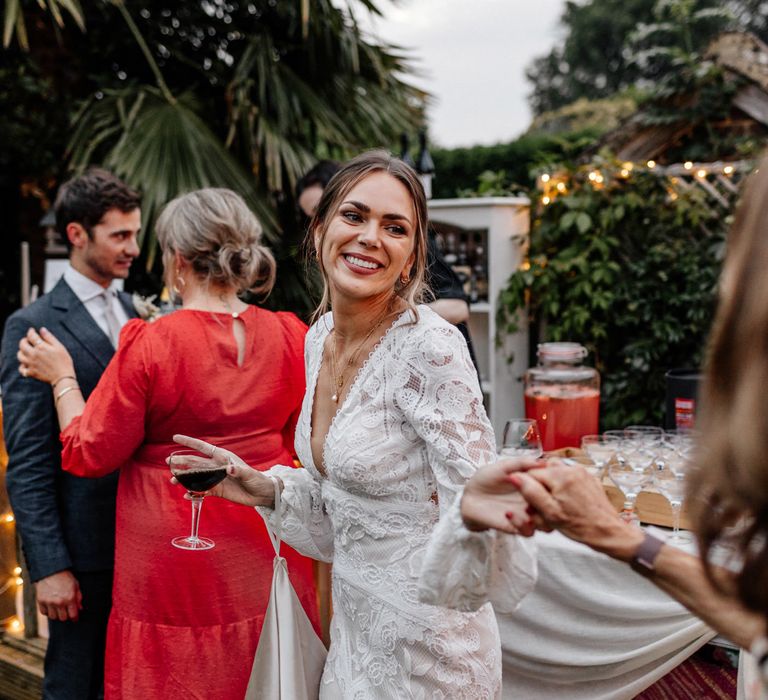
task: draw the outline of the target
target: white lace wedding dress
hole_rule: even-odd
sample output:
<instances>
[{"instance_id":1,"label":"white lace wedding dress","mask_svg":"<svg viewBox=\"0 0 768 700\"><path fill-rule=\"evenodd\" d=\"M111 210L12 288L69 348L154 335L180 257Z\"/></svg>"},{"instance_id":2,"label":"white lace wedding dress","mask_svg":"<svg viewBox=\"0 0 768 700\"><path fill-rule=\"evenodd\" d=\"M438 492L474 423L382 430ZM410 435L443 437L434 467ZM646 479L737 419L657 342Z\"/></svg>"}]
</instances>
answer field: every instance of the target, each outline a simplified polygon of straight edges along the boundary
<instances>
[{"instance_id":1,"label":"white lace wedding dress","mask_svg":"<svg viewBox=\"0 0 768 700\"><path fill-rule=\"evenodd\" d=\"M532 587L536 576L535 549L530 541L493 532L471 533L462 526L457 503L464 483L477 467L494 459L494 436L482 404L477 376L460 333L425 306L420 306L417 324L409 311L398 318L364 363L328 431L323 453L325 477L313 462L310 441L312 407L324 341L333 324L329 313L308 331L305 350L307 390L297 428L296 448L305 470L276 466L269 471L284 481L282 538L305 555L333 563L331 642L319 697L330 700L497 698L501 690L501 660L499 636L490 600L499 610L511 612ZM268 517L272 510L259 509Z\"/></svg>"}]
</instances>

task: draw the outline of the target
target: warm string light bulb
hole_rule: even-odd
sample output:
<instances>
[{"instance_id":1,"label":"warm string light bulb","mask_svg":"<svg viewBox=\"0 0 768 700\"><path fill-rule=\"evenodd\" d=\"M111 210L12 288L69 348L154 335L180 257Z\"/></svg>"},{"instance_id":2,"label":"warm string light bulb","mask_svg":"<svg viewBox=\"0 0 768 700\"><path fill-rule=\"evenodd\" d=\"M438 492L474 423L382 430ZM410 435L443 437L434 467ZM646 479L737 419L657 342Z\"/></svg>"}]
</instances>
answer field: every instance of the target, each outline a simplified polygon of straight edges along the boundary
<instances>
[{"instance_id":1,"label":"warm string light bulb","mask_svg":"<svg viewBox=\"0 0 768 700\"><path fill-rule=\"evenodd\" d=\"M730 165L728 165L723 168L723 173L727 175L731 175L734 171L734 167Z\"/></svg>"},{"instance_id":2,"label":"warm string light bulb","mask_svg":"<svg viewBox=\"0 0 768 700\"><path fill-rule=\"evenodd\" d=\"M652 169L656 167L656 163L655 161L651 159L652 160L648 160L646 164L649 169Z\"/></svg>"},{"instance_id":3,"label":"warm string light bulb","mask_svg":"<svg viewBox=\"0 0 768 700\"><path fill-rule=\"evenodd\" d=\"M19 576L22 572L22 570L20 566L16 566L13 571L14 576Z\"/></svg>"},{"instance_id":4,"label":"warm string light bulb","mask_svg":"<svg viewBox=\"0 0 768 700\"><path fill-rule=\"evenodd\" d=\"M551 177L548 173L543 173L540 178L542 183L547 183L550 181Z\"/></svg>"},{"instance_id":5,"label":"warm string light bulb","mask_svg":"<svg viewBox=\"0 0 768 700\"><path fill-rule=\"evenodd\" d=\"M703 168L702 168L698 170L697 169L696 176L703 180L707 175L707 170Z\"/></svg>"},{"instance_id":6,"label":"warm string light bulb","mask_svg":"<svg viewBox=\"0 0 768 700\"><path fill-rule=\"evenodd\" d=\"M22 577L18 576L15 580L16 586L22 586L24 582Z\"/></svg>"},{"instance_id":7,"label":"warm string light bulb","mask_svg":"<svg viewBox=\"0 0 768 700\"><path fill-rule=\"evenodd\" d=\"M690 161L686 161L683 166L685 170L691 170L693 167L693 163Z\"/></svg>"},{"instance_id":8,"label":"warm string light bulb","mask_svg":"<svg viewBox=\"0 0 768 700\"><path fill-rule=\"evenodd\" d=\"M9 625L9 629L14 632L20 632L23 628L21 621L18 618L14 617L11 621Z\"/></svg>"}]
</instances>

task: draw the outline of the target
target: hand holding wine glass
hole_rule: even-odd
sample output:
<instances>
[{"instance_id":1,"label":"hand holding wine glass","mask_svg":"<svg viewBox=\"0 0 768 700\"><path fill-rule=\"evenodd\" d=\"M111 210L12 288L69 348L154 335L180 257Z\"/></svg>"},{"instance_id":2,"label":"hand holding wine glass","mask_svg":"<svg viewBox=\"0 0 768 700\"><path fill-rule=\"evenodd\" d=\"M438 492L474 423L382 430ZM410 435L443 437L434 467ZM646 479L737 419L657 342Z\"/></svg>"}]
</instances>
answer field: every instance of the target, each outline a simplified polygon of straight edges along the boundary
<instances>
[{"instance_id":1,"label":"hand holding wine glass","mask_svg":"<svg viewBox=\"0 0 768 700\"><path fill-rule=\"evenodd\" d=\"M171 542L174 547L187 550L204 550L213 548L215 544L213 540L198 535L200 516L203 501L208 491L227 477L227 467L210 458L191 450L179 450L172 452L167 461L175 480L187 489L192 508L192 522L190 535L185 537L176 537Z\"/></svg>"},{"instance_id":2,"label":"hand holding wine glass","mask_svg":"<svg viewBox=\"0 0 768 700\"><path fill-rule=\"evenodd\" d=\"M261 472L251 467L235 453L202 440L184 435L173 435L174 441L179 444L208 456L213 462L226 469L226 478L208 491L208 495L214 495L242 505L274 507L274 488L272 480Z\"/></svg>"}]
</instances>

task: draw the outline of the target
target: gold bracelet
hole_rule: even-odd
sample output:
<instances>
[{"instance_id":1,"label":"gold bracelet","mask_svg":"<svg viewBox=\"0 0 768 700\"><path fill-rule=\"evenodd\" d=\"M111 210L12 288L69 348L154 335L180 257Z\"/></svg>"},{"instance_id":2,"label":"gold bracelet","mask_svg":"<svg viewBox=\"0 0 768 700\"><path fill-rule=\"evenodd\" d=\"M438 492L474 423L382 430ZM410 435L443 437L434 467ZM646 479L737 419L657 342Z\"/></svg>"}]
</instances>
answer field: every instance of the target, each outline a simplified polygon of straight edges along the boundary
<instances>
[{"instance_id":1,"label":"gold bracelet","mask_svg":"<svg viewBox=\"0 0 768 700\"><path fill-rule=\"evenodd\" d=\"M71 379L75 381L76 381L76 377L74 376L66 375L60 377L54 381L51 385L52 389L56 389L55 388L60 382L61 381L65 379Z\"/></svg>"},{"instance_id":2,"label":"gold bracelet","mask_svg":"<svg viewBox=\"0 0 768 700\"><path fill-rule=\"evenodd\" d=\"M73 390L77 390L80 391L80 387L77 385L73 385L63 389L59 394L55 395L54 402L56 406L59 401L64 395Z\"/></svg>"}]
</instances>

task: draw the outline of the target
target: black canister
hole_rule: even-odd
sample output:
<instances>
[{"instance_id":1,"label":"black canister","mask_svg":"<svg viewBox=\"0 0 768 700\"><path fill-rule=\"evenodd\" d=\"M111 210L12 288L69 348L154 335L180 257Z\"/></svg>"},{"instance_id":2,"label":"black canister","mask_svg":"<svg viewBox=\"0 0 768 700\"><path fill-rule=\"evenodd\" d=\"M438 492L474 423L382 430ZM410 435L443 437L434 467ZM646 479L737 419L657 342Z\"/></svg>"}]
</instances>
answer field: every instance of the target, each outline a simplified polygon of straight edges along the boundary
<instances>
[{"instance_id":1,"label":"black canister","mask_svg":"<svg viewBox=\"0 0 768 700\"><path fill-rule=\"evenodd\" d=\"M700 381L702 375L698 369L673 369L666 372L666 408L665 429L670 430L674 429L685 430L692 429L694 425L698 389Z\"/></svg>"}]
</instances>

